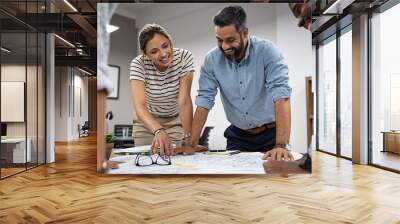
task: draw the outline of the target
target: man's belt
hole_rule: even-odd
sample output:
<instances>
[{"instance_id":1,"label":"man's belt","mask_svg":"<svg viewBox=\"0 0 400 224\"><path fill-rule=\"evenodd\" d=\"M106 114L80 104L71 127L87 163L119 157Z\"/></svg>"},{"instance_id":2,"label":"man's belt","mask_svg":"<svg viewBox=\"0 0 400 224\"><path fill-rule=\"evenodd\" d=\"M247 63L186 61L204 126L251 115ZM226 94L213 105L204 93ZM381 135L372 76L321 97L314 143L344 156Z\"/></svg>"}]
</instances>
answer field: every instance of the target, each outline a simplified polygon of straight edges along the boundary
<instances>
[{"instance_id":1,"label":"man's belt","mask_svg":"<svg viewBox=\"0 0 400 224\"><path fill-rule=\"evenodd\" d=\"M245 131L253 134L257 134L262 132L266 130L267 129L275 128L275 122L270 122L272 123L267 123L262 125L262 126L250 129L243 130Z\"/></svg>"}]
</instances>

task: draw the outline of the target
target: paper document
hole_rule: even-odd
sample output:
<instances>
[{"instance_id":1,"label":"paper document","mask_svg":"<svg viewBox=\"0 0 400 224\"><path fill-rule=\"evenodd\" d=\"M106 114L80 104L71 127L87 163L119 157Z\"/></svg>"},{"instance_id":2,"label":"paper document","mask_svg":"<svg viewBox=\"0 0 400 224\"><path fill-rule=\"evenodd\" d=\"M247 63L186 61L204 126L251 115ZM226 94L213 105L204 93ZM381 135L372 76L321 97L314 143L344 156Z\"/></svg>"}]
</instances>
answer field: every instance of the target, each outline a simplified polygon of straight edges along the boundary
<instances>
[{"instance_id":1,"label":"paper document","mask_svg":"<svg viewBox=\"0 0 400 224\"><path fill-rule=\"evenodd\" d=\"M150 166L136 166L135 161L138 152L150 152L150 145L144 146L122 149L113 149L114 156L109 160L111 161L119 163L117 169L111 169L106 173L113 174L265 174L263 163L266 161L261 159L264 153L256 152L242 152L238 153L235 151L211 152L200 152L190 155L181 155L171 156L171 161L172 165L162 166L154 164ZM303 155L292 150L291 152L295 160L301 159ZM154 159L157 155L153 155Z\"/></svg>"},{"instance_id":2,"label":"paper document","mask_svg":"<svg viewBox=\"0 0 400 224\"><path fill-rule=\"evenodd\" d=\"M111 159L111 161L120 162L118 169L111 169L106 173L113 174L266 174L263 165L266 160L262 160L263 153L255 152L243 152L231 155L229 154L204 152L202 153L196 153L192 155L180 155L172 156L171 159L172 165L165 166L153 165L144 167L136 166L135 161L136 155L118 156ZM301 158L302 155L298 153L292 153L295 158Z\"/></svg>"},{"instance_id":3,"label":"paper document","mask_svg":"<svg viewBox=\"0 0 400 224\"><path fill-rule=\"evenodd\" d=\"M143 145L145 146L140 146L128 148L118 149L113 149L113 153L136 153L149 152L151 147L151 145Z\"/></svg>"},{"instance_id":4,"label":"paper document","mask_svg":"<svg viewBox=\"0 0 400 224\"><path fill-rule=\"evenodd\" d=\"M192 155L180 155L172 156L171 159L172 165L165 166L153 165L144 167L136 166L135 161L136 155L120 156L112 158L111 161L120 162L124 162L120 164L118 169L111 169L107 172L110 174L265 174L263 166L262 153L254 152L256 153L240 153L232 155L228 155L224 154L218 155L214 153L211 154L205 153L196 153Z\"/></svg>"}]
</instances>

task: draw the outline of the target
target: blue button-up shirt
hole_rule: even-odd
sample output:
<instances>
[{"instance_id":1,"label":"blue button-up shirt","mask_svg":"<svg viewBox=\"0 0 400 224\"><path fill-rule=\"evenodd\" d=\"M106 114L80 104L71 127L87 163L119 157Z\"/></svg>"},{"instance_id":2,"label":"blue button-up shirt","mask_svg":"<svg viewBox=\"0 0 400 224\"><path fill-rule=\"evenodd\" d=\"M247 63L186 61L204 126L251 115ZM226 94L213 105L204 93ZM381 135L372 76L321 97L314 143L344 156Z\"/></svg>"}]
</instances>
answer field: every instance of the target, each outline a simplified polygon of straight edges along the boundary
<instances>
[{"instance_id":1,"label":"blue button-up shirt","mask_svg":"<svg viewBox=\"0 0 400 224\"><path fill-rule=\"evenodd\" d=\"M219 48L215 48L208 53L201 68L198 94L195 101L196 105L210 110L214 105L216 95L219 88L225 113L229 122L235 126L242 129L250 129L275 121L275 107L274 102L279 99L290 97L291 89L288 84L289 79L287 66L284 62L282 56L274 44L270 41L251 36L247 45L245 56L240 63L227 59Z\"/></svg>"}]
</instances>

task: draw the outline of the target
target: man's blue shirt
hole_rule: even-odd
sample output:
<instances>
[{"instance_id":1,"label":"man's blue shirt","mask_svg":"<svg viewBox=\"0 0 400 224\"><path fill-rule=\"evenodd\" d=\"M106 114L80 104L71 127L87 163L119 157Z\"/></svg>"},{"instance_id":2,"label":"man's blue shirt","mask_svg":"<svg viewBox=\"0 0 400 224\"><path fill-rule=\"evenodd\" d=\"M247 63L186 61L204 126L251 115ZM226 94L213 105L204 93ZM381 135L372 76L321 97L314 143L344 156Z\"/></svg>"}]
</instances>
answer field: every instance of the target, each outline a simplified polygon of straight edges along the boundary
<instances>
[{"instance_id":1,"label":"man's blue shirt","mask_svg":"<svg viewBox=\"0 0 400 224\"><path fill-rule=\"evenodd\" d=\"M221 98L228 121L235 126L242 129L251 129L275 121L275 107L274 102L279 99L289 98L291 94L291 89L288 84L289 79L287 66L284 62L282 56L274 44L270 41L250 36L246 50L245 56L240 63L227 59L219 48L212 49L206 56L200 72L199 87L198 93L195 104L209 110L214 106L215 97L219 88Z\"/></svg>"}]
</instances>

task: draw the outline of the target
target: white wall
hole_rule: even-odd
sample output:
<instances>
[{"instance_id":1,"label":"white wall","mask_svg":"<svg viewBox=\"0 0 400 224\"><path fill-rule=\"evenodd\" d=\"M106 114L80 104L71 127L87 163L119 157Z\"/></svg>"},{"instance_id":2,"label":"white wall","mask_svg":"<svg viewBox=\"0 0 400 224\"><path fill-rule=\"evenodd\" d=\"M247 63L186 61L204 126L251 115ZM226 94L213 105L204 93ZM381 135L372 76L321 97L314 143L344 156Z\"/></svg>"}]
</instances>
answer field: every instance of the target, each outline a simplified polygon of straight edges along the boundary
<instances>
[{"instance_id":1,"label":"white wall","mask_svg":"<svg viewBox=\"0 0 400 224\"><path fill-rule=\"evenodd\" d=\"M55 72L56 73L55 80L55 141L68 141L79 138L78 128L78 124L83 125L88 119L88 78L82 74L79 70L68 67L56 67ZM79 112L79 108L75 106L80 103L75 100L79 100L75 96L78 91L74 91L76 87L81 89L81 102L82 116Z\"/></svg>"},{"instance_id":2,"label":"white wall","mask_svg":"<svg viewBox=\"0 0 400 224\"><path fill-rule=\"evenodd\" d=\"M135 28L135 19L114 15L110 23L118 27L120 29L110 34L110 43L109 64L120 66L119 95L118 99L108 99L106 111L112 111L114 116L113 120L107 121L106 124L106 132L113 132L115 124L132 124L134 113L133 103L129 79L130 62L137 54L137 31Z\"/></svg>"},{"instance_id":3,"label":"white wall","mask_svg":"<svg viewBox=\"0 0 400 224\"><path fill-rule=\"evenodd\" d=\"M79 138L79 133L77 128L78 124L81 126L86 122L84 121L88 121L88 77L86 76L81 76L84 74L79 71L80 70L75 69L74 76L74 82L73 84L75 88L74 92L75 96L73 96L75 101L74 102L74 107L75 113L73 113L72 126L71 135L75 138ZM80 93L78 93L78 90L80 90ZM79 95L77 94L80 94L80 98L79 100Z\"/></svg>"},{"instance_id":4,"label":"white wall","mask_svg":"<svg viewBox=\"0 0 400 224\"><path fill-rule=\"evenodd\" d=\"M8 106L4 106L2 101L3 107L0 107L2 113L16 113L22 115L23 118L26 111L26 121L24 117L21 122L7 122L7 137L15 137L19 138L27 136L31 141L30 149L31 147L33 161L36 161L36 156L38 155L39 163L44 163L44 144L45 146L44 137L44 126L45 124L43 108L44 110L44 95L45 91L43 87L44 83L43 82L44 75L41 66L20 64L16 63L4 63L1 67L1 81L4 82L24 82L26 87L26 100L24 95L20 98L21 102L9 102L12 103L19 103L21 107L17 108ZM9 93L3 91L6 89L1 89L2 94L1 98L7 98ZM23 95L25 90L20 88L19 93ZM48 157L50 162L51 157Z\"/></svg>"},{"instance_id":5,"label":"white wall","mask_svg":"<svg viewBox=\"0 0 400 224\"><path fill-rule=\"evenodd\" d=\"M312 67L312 61L311 34L307 31L297 27L296 22L289 9L287 4L254 4L241 4L247 13L248 19L247 24L249 28L250 35L254 35L260 37L268 39L276 43L286 59L290 70L290 83L293 89L292 102L292 136L291 141L296 151L302 152L306 152L306 118L305 95L305 76L314 75L314 67ZM192 88L192 95L193 103L197 92L200 67L207 52L211 49L217 46L212 19L215 14L228 4L209 4L191 3L189 4L148 4L151 6L145 7L143 3L138 9L134 9L134 5L120 4L118 11L129 17L128 8L132 13L132 17L136 18L137 29L140 29L145 23L157 23L165 27L173 38L174 47L189 49L193 54L195 61L195 73ZM210 137L210 146L213 148L225 148L226 143L226 139L222 137L225 129L229 124L225 116L220 98L218 93L216 99L216 103L209 115L206 126L216 126Z\"/></svg>"},{"instance_id":6,"label":"white wall","mask_svg":"<svg viewBox=\"0 0 400 224\"><path fill-rule=\"evenodd\" d=\"M289 68L290 79L289 83L293 90L291 98L292 114L292 119L291 142L294 150L301 152L307 152L307 139L306 106L306 94L305 77L310 76L314 76L315 72L313 50L312 51L311 32L303 28L297 27L297 22L286 4L276 4L277 14L277 44L282 53Z\"/></svg>"},{"instance_id":7,"label":"white wall","mask_svg":"<svg viewBox=\"0 0 400 224\"><path fill-rule=\"evenodd\" d=\"M67 141L68 139L67 135L68 131L67 129L68 125L67 126L68 110L68 86L69 82L68 69L67 67L56 67L55 70L55 141Z\"/></svg>"},{"instance_id":8,"label":"white wall","mask_svg":"<svg viewBox=\"0 0 400 224\"><path fill-rule=\"evenodd\" d=\"M16 64L4 64L1 68L1 82L22 82L26 84L26 80L25 76L27 71L31 73L35 67ZM18 111L17 114L22 114L22 122L8 122L7 132L8 136L13 136L18 137L25 136L25 127L26 125L24 121L24 102L22 102L22 108L18 108L22 111ZM0 108L2 116L6 113L14 113L10 111L10 107L6 107L2 101ZM24 91L22 88L22 101L24 101ZM8 96L1 95L1 99L7 98ZM4 94L4 89L2 89L2 94ZM5 119L2 117L2 122ZM21 119L21 117L18 118Z\"/></svg>"},{"instance_id":9,"label":"white wall","mask_svg":"<svg viewBox=\"0 0 400 224\"><path fill-rule=\"evenodd\" d=\"M27 104L26 110L27 114L27 120L20 122L8 122L7 133L8 137L21 137L25 136L26 129L25 131L26 125L28 130L27 134L29 138L34 132L36 136L37 126L37 119L36 108L43 106L37 104L36 89L37 91L36 84L37 83L36 76L36 66L28 66L17 64L4 64L1 68L1 82L23 82L27 85L26 89L27 93L27 98L25 99ZM3 114L6 110L9 114L12 108L8 107L1 108ZM21 111L18 112L19 115L22 111L22 116L24 116L24 105L22 105ZM25 80L27 75L28 81ZM7 97L2 95L2 98ZM24 95L21 99L24 100ZM41 72L39 69L39 74ZM21 103L24 104L24 102ZM24 118L21 119L24 120Z\"/></svg>"}]
</instances>

